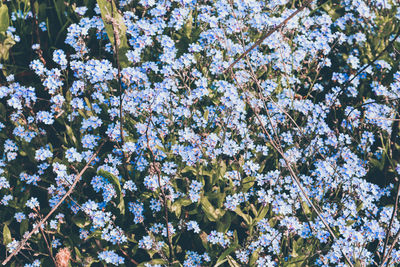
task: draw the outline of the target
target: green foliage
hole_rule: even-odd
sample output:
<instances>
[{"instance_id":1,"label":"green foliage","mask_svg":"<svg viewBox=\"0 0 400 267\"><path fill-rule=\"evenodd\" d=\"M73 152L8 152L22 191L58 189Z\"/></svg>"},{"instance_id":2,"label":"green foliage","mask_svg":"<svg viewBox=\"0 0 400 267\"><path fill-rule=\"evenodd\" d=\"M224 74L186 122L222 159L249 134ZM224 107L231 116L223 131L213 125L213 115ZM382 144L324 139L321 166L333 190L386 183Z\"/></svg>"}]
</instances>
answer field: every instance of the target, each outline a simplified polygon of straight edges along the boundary
<instances>
[{"instance_id":1,"label":"green foliage","mask_svg":"<svg viewBox=\"0 0 400 267\"><path fill-rule=\"evenodd\" d=\"M123 20L123 18L116 6L114 0L109 1L105 0L96 0L99 6L101 11L101 16L105 24L105 28L109 39L112 45L117 44L118 50L118 56L121 67L127 67L129 64L128 60L125 54L129 49L126 33L127 28Z\"/></svg>"},{"instance_id":2,"label":"green foliage","mask_svg":"<svg viewBox=\"0 0 400 267\"><path fill-rule=\"evenodd\" d=\"M77 210L82 208L74 204L84 202L90 199L101 200L100 194L95 194L89 184L92 176L97 175L105 178L115 190L116 195L110 202L115 221L127 234L129 245L116 245L102 240L102 230L94 230L84 238L79 237L81 232L90 230L94 219L80 210L74 215L65 206L59 210L66 213L68 224L59 224L56 229L48 229L49 236L64 238L63 246L70 247L74 263L86 266L100 266L97 256L100 251L124 249L139 261L139 266L158 264L181 266L185 259L187 249L210 253L211 259L209 266L242 266L235 253L255 241L260 234L259 223L264 219L269 226L279 229L283 216L273 210L272 204L257 202L254 190L258 178L253 174L245 176L238 185L224 176L229 171L244 172L243 167L247 159L247 148L244 144L244 152L232 159L225 155L215 157L206 163L189 165L181 161L176 167L176 175L169 175L170 192L179 192L174 200L170 195L158 216L154 216L148 206L150 199L163 202L163 192L156 185L154 190L146 190L143 181L153 169L141 172L137 170L138 160L116 166L118 173L128 173L119 177L104 169L94 169L95 163L91 164L72 195L66 201L68 208L75 206ZM39 187L29 187L17 177L24 171L35 169L38 162L36 152L38 148L48 145L54 156L45 162L65 164L72 174L85 166L85 162L71 162L65 156L65 151L71 147L82 149L83 133L80 128L83 120L96 116L107 125L115 124L119 118L110 120L109 112L121 96L115 91L116 80L108 83L85 84L82 104L86 107L75 110L69 106L63 107L66 114L56 112L54 125L34 124L26 126L39 136L30 143L19 137L15 138L18 148L19 159L4 175L10 182L13 192L20 192L0 213L3 225L2 234L2 250L14 240L21 240L24 234L32 228L27 218L18 223L8 218L17 211L24 210L28 199L33 195L45 204L40 206L40 213L45 214L50 211L48 186L53 183L54 174L49 170L42 175ZM13 0L11 4L2 3L0 7L0 59L5 64L4 74L16 73L17 78L32 86L36 85L41 89L38 102L30 108L28 115L53 104L50 100L48 88L43 89L41 78L35 77L27 67L29 62L35 55L31 48L32 43L41 41L41 54L49 69L55 66L51 53L58 47L70 53L71 47L62 43L70 24L79 21L74 11L79 2L62 0L40 1L25 1ZM115 51L121 68L135 65L128 61L126 54L130 49L128 29L124 22L119 3L113 0L84 0L86 7L98 4L105 27L104 32L90 31L85 41L98 34L100 38L92 41L88 58L94 55L100 60L107 59L116 63L111 54L102 47L107 44ZM315 238L309 240L287 230L279 243L280 251L274 259L280 266L313 266L319 254L329 249L328 245ZM165 133L153 133L162 141L153 148L166 156L165 161L175 161L177 156L171 147L180 143L177 133L182 130L172 118L161 123L155 118L126 113L124 120L125 142L144 143L137 132L137 124L161 124ZM360 32L366 33L365 45L354 44L360 55L361 64L368 64L386 48L394 34L400 30L400 23L392 23L393 11L378 13L374 21L377 28L372 33L366 29L344 30L346 36ZM221 93L208 83L208 97L194 104L197 114L190 109L183 125L204 120L204 129L194 128L195 133L204 130L204 139L211 133L223 138L232 136L243 142L239 134L229 130L224 121L218 121L218 110L211 119L209 106L218 107L221 103ZM304 73L298 73L304 87L297 94L297 98L318 100L312 89L318 80L330 81L333 72L340 70L354 49L353 45L341 47L331 70L326 70L316 73L317 67L311 57ZM394 176L395 168L400 161L392 147L400 148L397 144L391 144L390 136L374 131L375 136L381 135L376 145L382 149L381 157L371 153L363 154L372 174ZM196 44L203 29L198 18L198 10L192 9L179 30L164 33L176 40L177 56L183 56L187 52L189 45ZM255 151L251 156L260 165L259 174L273 170L281 170L280 156L261 136L262 131L252 116L254 111L246 106L248 117L240 119L251 121L248 131L259 134L254 137L257 145L264 145L271 150L267 156ZM166 215L178 230L185 229L185 223L191 220L201 223L201 231L195 239L183 231L178 231L170 237L172 241L170 252L167 237L157 237L147 229L152 225L165 221ZM18 8L36 11L39 22L45 22L48 30L37 35L31 20L10 21L10 14ZM8 124L0 136L1 141L9 138L17 122L9 119L10 113L6 101L0 101L0 121ZM74 71L63 70L61 94L69 105L76 96L71 93ZM289 214L298 217L305 223L317 219L317 214L300 196L298 214ZM346 11L335 1L324 1L319 8L327 13L334 22ZM252 198L247 204L238 204L235 210L229 210L224 206L227 196L248 192ZM136 216L128 211L129 204L139 200L145 203L145 223L132 223ZM30 240L33 249L42 256L47 256L43 264L51 264L45 240L36 236ZM194 55L198 69L207 78L211 77L210 66L201 51ZM221 233L231 242L225 247L209 243L207 236L213 229ZM162 248L138 249L138 240L146 235L157 241L164 241ZM354 105L362 105L364 99L373 96L368 84L360 81L360 95L353 99ZM155 61L162 50L155 41L153 50L146 47L141 56L144 61ZM339 106L327 119L332 126L338 124L346 117ZM193 180L202 184L198 201L193 201L188 197ZM104 151L120 152L122 143L104 139ZM259 247L249 255L248 266L255 266L258 259L266 255ZM270 66L266 66L255 75L270 78L280 74ZM148 11L135 1L125 8L132 8L136 17ZM176 86L182 98L197 86L183 83L187 88L182 85ZM339 184L328 196L336 205L343 188ZM293 121L302 127L308 122L299 113L292 112ZM144 70L157 86L165 86L159 77L149 70ZM17 43L14 37L6 33L9 26L15 27L22 40ZM123 186L129 180L138 185L138 189L131 192ZM275 93L282 93L286 77L281 76ZM385 52L381 58L393 65L399 63ZM96 161L115 160L102 151ZM105 124L92 131L94 135L108 131ZM251 40L256 41L262 33L248 31ZM103 92L101 103L94 103L92 96ZM142 158L151 164L154 157L153 151ZM346 133L358 140L359 131L355 129ZM361 201L356 203L356 212L362 213L364 207ZM283 148L285 152L304 144L300 143ZM318 159L317 155L306 167L311 169ZM293 37L288 33L285 41L292 45ZM378 78L385 82L391 79L392 74ZM176 255L176 262L169 262L172 252ZM223 54L221 60L230 60L229 55ZM69 119L72 112L80 119ZM141 90L141 80L134 85ZM340 230L336 226L333 230L339 236ZM122 84L128 88L128 81L124 80ZM201 146L200 153L208 153ZM299 173L306 172L300 165ZM250 89L256 88L256 84L251 84ZM289 190L284 189L286 195L290 194ZM355 265L362 265L355 259ZM186 77L187 73L177 73ZM350 226L356 221L349 221ZM126 156L121 154L124 161Z\"/></svg>"},{"instance_id":3,"label":"green foliage","mask_svg":"<svg viewBox=\"0 0 400 267\"><path fill-rule=\"evenodd\" d=\"M5 224L4 223L3 230L3 244L5 245L9 244L12 240L11 233L7 225Z\"/></svg>"},{"instance_id":4,"label":"green foliage","mask_svg":"<svg viewBox=\"0 0 400 267\"><path fill-rule=\"evenodd\" d=\"M114 189L115 188L117 193L117 197L119 202L117 206L120 211L121 215L124 215L125 213L125 205L123 196L121 193L121 187L120 180L114 175L108 172L101 169L97 171L97 173L105 178L114 185Z\"/></svg>"},{"instance_id":5,"label":"green foliage","mask_svg":"<svg viewBox=\"0 0 400 267\"><path fill-rule=\"evenodd\" d=\"M9 26L9 16L8 9L7 5L2 3L0 7L0 31L1 33L5 33Z\"/></svg>"}]
</instances>

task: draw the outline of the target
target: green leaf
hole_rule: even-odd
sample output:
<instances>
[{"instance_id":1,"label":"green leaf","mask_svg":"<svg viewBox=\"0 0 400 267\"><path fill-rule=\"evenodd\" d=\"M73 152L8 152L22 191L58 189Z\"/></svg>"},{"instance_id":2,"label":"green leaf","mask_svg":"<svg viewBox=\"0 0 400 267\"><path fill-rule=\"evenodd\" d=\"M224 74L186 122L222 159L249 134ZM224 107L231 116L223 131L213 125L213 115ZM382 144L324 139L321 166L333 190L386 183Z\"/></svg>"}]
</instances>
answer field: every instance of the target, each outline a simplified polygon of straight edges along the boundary
<instances>
[{"instance_id":1,"label":"green leaf","mask_svg":"<svg viewBox=\"0 0 400 267\"><path fill-rule=\"evenodd\" d=\"M125 213L125 207L124 200L122 195L120 195L120 200L118 205L117 206L117 207L120 211L121 215L124 215Z\"/></svg>"},{"instance_id":2,"label":"green leaf","mask_svg":"<svg viewBox=\"0 0 400 267\"><path fill-rule=\"evenodd\" d=\"M66 7L66 6L63 0L53 0L55 9L56 9L57 16L59 20L59 22L62 26L64 24L64 20L65 18L64 14Z\"/></svg>"},{"instance_id":3,"label":"green leaf","mask_svg":"<svg viewBox=\"0 0 400 267\"><path fill-rule=\"evenodd\" d=\"M77 247L74 247L74 250L76 257L78 260L83 259L83 258L80 251Z\"/></svg>"},{"instance_id":4,"label":"green leaf","mask_svg":"<svg viewBox=\"0 0 400 267\"><path fill-rule=\"evenodd\" d=\"M235 261L229 254L227 257L229 265L232 267L240 267L240 264Z\"/></svg>"},{"instance_id":5,"label":"green leaf","mask_svg":"<svg viewBox=\"0 0 400 267\"><path fill-rule=\"evenodd\" d=\"M72 129L69 125L65 124L63 125L65 125L67 134L75 146L77 146L78 143L76 138Z\"/></svg>"},{"instance_id":6,"label":"green leaf","mask_svg":"<svg viewBox=\"0 0 400 267\"><path fill-rule=\"evenodd\" d=\"M3 230L3 244L5 245L9 244L12 240L11 233L7 225L4 225Z\"/></svg>"},{"instance_id":7,"label":"green leaf","mask_svg":"<svg viewBox=\"0 0 400 267\"><path fill-rule=\"evenodd\" d=\"M119 179L114 175L109 172L106 171L102 169L99 169L97 172L97 174L105 178L110 182L116 186L116 190L118 195L120 195L121 191L121 187Z\"/></svg>"},{"instance_id":8,"label":"green leaf","mask_svg":"<svg viewBox=\"0 0 400 267\"><path fill-rule=\"evenodd\" d=\"M191 11L188 16L187 21L184 26L184 32L187 38L190 40L191 35L193 26L193 20L192 11Z\"/></svg>"},{"instance_id":9,"label":"green leaf","mask_svg":"<svg viewBox=\"0 0 400 267\"><path fill-rule=\"evenodd\" d=\"M220 232L226 233L227 229L228 230L231 225L232 217L230 212L226 212L224 216L220 219L222 220L217 221L217 231Z\"/></svg>"},{"instance_id":10,"label":"green leaf","mask_svg":"<svg viewBox=\"0 0 400 267\"><path fill-rule=\"evenodd\" d=\"M207 122L208 120L209 114L209 110L207 109L204 113L204 117Z\"/></svg>"},{"instance_id":11,"label":"green leaf","mask_svg":"<svg viewBox=\"0 0 400 267\"><path fill-rule=\"evenodd\" d=\"M27 141L22 141L21 146L22 150L20 150L20 154L23 156L28 156L29 160L32 162L36 162L35 156L36 152L33 146L26 142Z\"/></svg>"},{"instance_id":12,"label":"green leaf","mask_svg":"<svg viewBox=\"0 0 400 267\"><path fill-rule=\"evenodd\" d=\"M3 60L8 60L9 56L9 51L15 44L15 42L13 38L9 35L8 34L5 38L4 35L5 34L0 32L0 36L4 37L4 38L5 39L1 38L2 40L2 42L0 44L0 58L5 59Z\"/></svg>"},{"instance_id":13,"label":"green leaf","mask_svg":"<svg viewBox=\"0 0 400 267\"><path fill-rule=\"evenodd\" d=\"M39 3L41 4L37 6L36 5L37 2L35 2L35 10L37 10L38 20L39 21L45 21L46 19L46 9L48 8L46 3L42 2L43 3Z\"/></svg>"},{"instance_id":14,"label":"green leaf","mask_svg":"<svg viewBox=\"0 0 400 267\"><path fill-rule=\"evenodd\" d=\"M249 265L251 266L255 266L256 262L257 261L259 257L259 253L261 249L262 248L259 248L253 252L250 257Z\"/></svg>"},{"instance_id":15,"label":"green leaf","mask_svg":"<svg viewBox=\"0 0 400 267\"><path fill-rule=\"evenodd\" d=\"M202 197L200 202L201 204L202 209L204 212L206 216L210 221L215 222L221 218L225 213L225 211L220 209L215 209L208 199L207 197Z\"/></svg>"},{"instance_id":16,"label":"green leaf","mask_svg":"<svg viewBox=\"0 0 400 267\"><path fill-rule=\"evenodd\" d=\"M117 206L120 211L120 212L123 216L125 213L125 208L123 195L121 193L121 185L119 179L114 175L102 169L97 170L97 174L105 178L114 185L116 190L117 196L118 199L119 197L119 202L118 206Z\"/></svg>"},{"instance_id":17,"label":"green leaf","mask_svg":"<svg viewBox=\"0 0 400 267\"><path fill-rule=\"evenodd\" d=\"M190 199L180 198L180 199L174 202L171 207L171 211L176 213L174 214L179 218L181 214L182 208L183 207L191 205L192 203Z\"/></svg>"},{"instance_id":18,"label":"green leaf","mask_svg":"<svg viewBox=\"0 0 400 267\"><path fill-rule=\"evenodd\" d=\"M292 257L294 258L298 256L302 249L304 245L304 240L301 238L297 239L299 240L293 241L292 245L293 245Z\"/></svg>"},{"instance_id":19,"label":"green leaf","mask_svg":"<svg viewBox=\"0 0 400 267\"><path fill-rule=\"evenodd\" d=\"M119 42L117 41L118 48L119 50L118 57L121 67L127 67L129 64L126 54L129 49L126 33L127 28L124 22L122 15L119 13L114 1L112 0L110 2L106 0L97 0L100 10L102 19L105 25L106 32L109 39L113 47L115 43L115 37L114 28L111 21L112 19L117 24L115 28L117 32L116 36L119 38Z\"/></svg>"},{"instance_id":20,"label":"green leaf","mask_svg":"<svg viewBox=\"0 0 400 267\"><path fill-rule=\"evenodd\" d=\"M225 250L218 258L216 263L214 267L217 267L221 265L227 261L228 259L227 260L228 255L235 251L237 247L235 244L234 246L232 246Z\"/></svg>"},{"instance_id":21,"label":"green leaf","mask_svg":"<svg viewBox=\"0 0 400 267\"><path fill-rule=\"evenodd\" d=\"M234 212L238 214L238 215L242 217L247 225L248 226L250 226L251 225L253 220L252 219L250 215L243 213L239 207L237 208L236 208Z\"/></svg>"},{"instance_id":22,"label":"green leaf","mask_svg":"<svg viewBox=\"0 0 400 267\"><path fill-rule=\"evenodd\" d=\"M256 219L255 217L255 222L258 222L262 220L267 214L269 210L269 206L264 206L264 205L259 209Z\"/></svg>"},{"instance_id":23,"label":"green leaf","mask_svg":"<svg viewBox=\"0 0 400 267\"><path fill-rule=\"evenodd\" d=\"M89 225L90 223L90 222L85 216L81 215L76 215L71 218L72 220L75 224L76 225L80 228L83 228Z\"/></svg>"},{"instance_id":24,"label":"green leaf","mask_svg":"<svg viewBox=\"0 0 400 267\"><path fill-rule=\"evenodd\" d=\"M256 180L256 178L251 176L244 178L242 182L242 192L246 192L251 188L252 188Z\"/></svg>"},{"instance_id":25,"label":"green leaf","mask_svg":"<svg viewBox=\"0 0 400 267\"><path fill-rule=\"evenodd\" d=\"M0 103L0 119L1 117L4 121L6 118L6 112L7 112L5 107L4 104Z\"/></svg>"},{"instance_id":26,"label":"green leaf","mask_svg":"<svg viewBox=\"0 0 400 267\"><path fill-rule=\"evenodd\" d=\"M8 9L7 5L3 4L0 7L0 32L6 32L9 26L9 18Z\"/></svg>"},{"instance_id":27,"label":"green leaf","mask_svg":"<svg viewBox=\"0 0 400 267\"><path fill-rule=\"evenodd\" d=\"M25 219L21 221L20 226L20 235L23 236L24 234L28 229L28 221L29 220Z\"/></svg>"},{"instance_id":28,"label":"green leaf","mask_svg":"<svg viewBox=\"0 0 400 267\"><path fill-rule=\"evenodd\" d=\"M194 167L190 166L185 166L181 171L181 173L185 173L189 172L194 173L196 172L196 169Z\"/></svg>"}]
</instances>

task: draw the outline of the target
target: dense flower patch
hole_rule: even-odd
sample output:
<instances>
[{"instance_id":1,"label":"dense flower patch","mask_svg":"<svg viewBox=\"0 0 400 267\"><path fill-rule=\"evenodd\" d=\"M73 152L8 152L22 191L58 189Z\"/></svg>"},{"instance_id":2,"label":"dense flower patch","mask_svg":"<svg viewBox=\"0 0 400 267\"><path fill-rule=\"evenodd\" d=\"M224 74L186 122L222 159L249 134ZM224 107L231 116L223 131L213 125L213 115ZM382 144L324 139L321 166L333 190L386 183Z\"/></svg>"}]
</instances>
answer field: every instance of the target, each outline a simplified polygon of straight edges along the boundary
<instances>
[{"instance_id":1,"label":"dense flower patch","mask_svg":"<svg viewBox=\"0 0 400 267\"><path fill-rule=\"evenodd\" d=\"M37 38L27 54L35 55L25 67L32 76L30 82L11 72L12 67L3 66L4 78L0 87L0 213L2 232L0 251L4 264L32 266L114 266L363 266L396 265L400 263L400 217L398 213L400 162L399 122L400 118L400 4L390 0L275 1L239 0L166 0L114 1L98 0L67 6L75 21L66 22L65 45L60 45L57 39L47 52L43 50L44 42ZM2 48L25 40L19 36L21 22L29 18L41 36L52 31L51 24L43 17L40 5L36 5L36 17L32 2L16 12L0 7L0 18L11 17L2 33ZM10 60L8 54L3 56L3 62Z\"/></svg>"}]
</instances>

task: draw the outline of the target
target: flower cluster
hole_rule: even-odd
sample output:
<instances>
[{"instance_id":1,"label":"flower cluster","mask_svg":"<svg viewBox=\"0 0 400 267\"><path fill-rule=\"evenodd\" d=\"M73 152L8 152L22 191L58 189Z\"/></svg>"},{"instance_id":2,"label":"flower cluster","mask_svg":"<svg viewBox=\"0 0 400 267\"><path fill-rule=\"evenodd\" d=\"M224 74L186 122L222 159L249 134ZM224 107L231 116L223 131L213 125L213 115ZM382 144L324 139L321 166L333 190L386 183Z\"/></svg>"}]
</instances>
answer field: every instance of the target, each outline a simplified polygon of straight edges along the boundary
<instances>
[{"instance_id":1,"label":"flower cluster","mask_svg":"<svg viewBox=\"0 0 400 267\"><path fill-rule=\"evenodd\" d=\"M138 262L146 266L168 266L173 263L189 266L221 265L278 266L301 264L311 266L339 266L400 265L400 246L397 241L400 225L400 217L396 211L399 186L400 51L400 4L391 0L343 0L321 4L314 0L302 9L297 1L218 0L212 1L182 0L97 1L95 8L72 5L67 10L75 13L65 26L65 43L45 54L41 47L45 42L32 46L36 57L24 68L36 78L28 86L20 76L8 73L0 88L0 216L6 217L1 251L13 252L27 235L54 207L58 209L29 240L30 248L41 251L45 246L38 241L44 237L53 251L69 248L77 264L87 265L91 259L111 266ZM17 255L17 262L29 260L26 266L46 265L47 251ZM33 13L11 12L11 21L16 23L24 19L33 19ZM7 34L18 40L14 27L9 27ZM53 25L39 21L38 26L43 30Z\"/></svg>"}]
</instances>

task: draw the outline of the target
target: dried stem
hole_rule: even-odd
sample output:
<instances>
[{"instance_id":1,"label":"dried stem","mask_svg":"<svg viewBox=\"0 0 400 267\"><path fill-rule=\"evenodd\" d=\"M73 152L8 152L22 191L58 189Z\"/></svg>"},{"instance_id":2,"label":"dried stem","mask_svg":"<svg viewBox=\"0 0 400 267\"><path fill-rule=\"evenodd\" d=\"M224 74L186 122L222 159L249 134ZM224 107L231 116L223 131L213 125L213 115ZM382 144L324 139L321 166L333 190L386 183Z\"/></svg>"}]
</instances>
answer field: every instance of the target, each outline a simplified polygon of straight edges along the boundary
<instances>
[{"instance_id":1,"label":"dried stem","mask_svg":"<svg viewBox=\"0 0 400 267\"><path fill-rule=\"evenodd\" d=\"M126 252L119 246L120 251L130 260L130 262L136 265L139 265L139 263L134 260L134 259L130 257L128 253Z\"/></svg>"}]
</instances>

